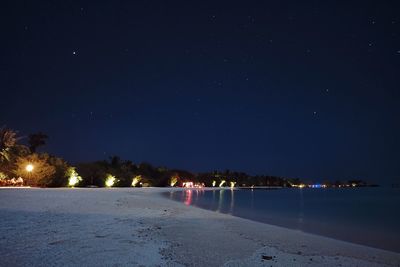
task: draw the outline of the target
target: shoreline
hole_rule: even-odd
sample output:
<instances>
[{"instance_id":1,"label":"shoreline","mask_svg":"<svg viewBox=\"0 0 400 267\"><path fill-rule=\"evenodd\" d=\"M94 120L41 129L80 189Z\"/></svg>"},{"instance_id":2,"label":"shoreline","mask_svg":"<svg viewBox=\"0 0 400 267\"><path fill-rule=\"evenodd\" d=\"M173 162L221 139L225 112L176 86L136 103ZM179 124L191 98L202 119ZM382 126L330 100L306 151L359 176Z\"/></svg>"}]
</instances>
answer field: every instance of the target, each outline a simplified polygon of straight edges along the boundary
<instances>
[{"instance_id":1,"label":"shoreline","mask_svg":"<svg viewBox=\"0 0 400 267\"><path fill-rule=\"evenodd\" d=\"M163 188L100 188L96 189L74 188L41 189L37 188L21 188L17 189L0 190L0 213L2 217L0 224L1 233L0 248L1 266L56 265L100 265L189 266L223 266L299 266L303 265L312 266L400 266L400 254L281 227L262 223L183 204L165 197L160 193L183 189Z\"/></svg>"},{"instance_id":2,"label":"shoreline","mask_svg":"<svg viewBox=\"0 0 400 267\"><path fill-rule=\"evenodd\" d=\"M276 214L274 210L265 210L255 209L250 213L246 211L254 207L240 205L237 209L232 203L232 195L227 199L223 198L222 205L220 199L223 195L208 195L203 191L209 191L211 190L201 190L199 195L193 188L193 196L189 199L186 195L179 192L175 194L163 193L166 197L182 203L186 205L190 205L211 211L230 215L236 217L247 219L253 221L299 231L333 239L389 251L397 253L400 253L400 249L397 237L398 233L393 231L389 234L381 232L383 226L372 229L361 231L357 224L353 224L343 224L343 219L341 225L342 229L338 231L335 225L326 220L322 222L314 218L313 220L307 220L306 224L299 226L299 223L291 217L279 217L281 214ZM241 191L241 187L237 189L221 188L216 189L210 188L217 191L224 190L229 195L230 190ZM264 217L257 215L262 213L269 214L274 214L274 216ZM294 190L320 190L329 190L327 189L313 189L293 189ZM344 225L347 227L344 231ZM284 189L290 191L292 189Z\"/></svg>"}]
</instances>

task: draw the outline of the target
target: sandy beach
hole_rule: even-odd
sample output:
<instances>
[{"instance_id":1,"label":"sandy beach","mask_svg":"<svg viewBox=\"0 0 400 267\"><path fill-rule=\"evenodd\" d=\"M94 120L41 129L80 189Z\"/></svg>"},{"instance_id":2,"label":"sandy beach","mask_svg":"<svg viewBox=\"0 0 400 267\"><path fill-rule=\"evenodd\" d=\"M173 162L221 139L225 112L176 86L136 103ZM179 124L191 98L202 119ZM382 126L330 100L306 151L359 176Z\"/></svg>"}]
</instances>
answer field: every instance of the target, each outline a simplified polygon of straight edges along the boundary
<instances>
[{"instance_id":1,"label":"sandy beach","mask_svg":"<svg viewBox=\"0 0 400 267\"><path fill-rule=\"evenodd\" d=\"M21 189L1 188L0 193L0 266L179 266L367 266L400 266L400 254L345 242L275 226L255 222L190 206L166 198L160 193L178 189L159 188L63 189Z\"/></svg>"}]
</instances>

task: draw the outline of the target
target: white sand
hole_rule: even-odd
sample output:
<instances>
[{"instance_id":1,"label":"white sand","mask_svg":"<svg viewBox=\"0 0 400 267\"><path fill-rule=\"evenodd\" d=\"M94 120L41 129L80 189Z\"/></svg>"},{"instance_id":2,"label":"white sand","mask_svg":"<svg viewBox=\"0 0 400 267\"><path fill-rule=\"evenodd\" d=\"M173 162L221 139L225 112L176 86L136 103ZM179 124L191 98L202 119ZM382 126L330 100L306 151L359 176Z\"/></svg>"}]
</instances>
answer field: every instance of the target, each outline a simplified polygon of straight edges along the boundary
<instances>
[{"instance_id":1,"label":"white sand","mask_svg":"<svg viewBox=\"0 0 400 267\"><path fill-rule=\"evenodd\" d=\"M251 221L194 207L189 207L161 196L160 192L168 191L172 189L152 188L135 189L131 188L119 189L0 189L0 266L127 266L254 266L400 266L400 254L366 247L323 237ZM273 258L262 260L263 255Z\"/></svg>"}]
</instances>

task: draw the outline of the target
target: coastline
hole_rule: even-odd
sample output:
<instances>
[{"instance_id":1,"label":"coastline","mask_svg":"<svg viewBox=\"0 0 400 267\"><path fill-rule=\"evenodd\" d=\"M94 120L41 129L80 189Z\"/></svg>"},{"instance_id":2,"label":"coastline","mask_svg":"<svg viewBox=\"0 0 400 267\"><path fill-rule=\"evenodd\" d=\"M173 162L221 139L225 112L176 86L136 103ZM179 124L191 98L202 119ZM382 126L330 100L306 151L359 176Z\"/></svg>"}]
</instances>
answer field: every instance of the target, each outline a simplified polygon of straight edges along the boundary
<instances>
[{"instance_id":1,"label":"coastline","mask_svg":"<svg viewBox=\"0 0 400 267\"><path fill-rule=\"evenodd\" d=\"M1 266L56 265L84 265L187 266L317 266L400 266L400 254L346 242L276 226L266 224L186 205L167 198L160 193L182 189L162 188L106 188L90 189L84 188L66 189L10 188L0 190L0 230L1 234L0 249Z\"/></svg>"},{"instance_id":2,"label":"coastline","mask_svg":"<svg viewBox=\"0 0 400 267\"><path fill-rule=\"evenodd\" d=\"M400 202L400 196L398 190L378 188L336 189L296 189L288 188L277 190L255 190L251 191L231 189L207 190L193 190L165 193L170 199L201 208L251 220L335 239L394 252L400 254L400 231L396 223L400 217L393 212L382 212L382 206L394 212ZM372 201L375 205L369 205Z\"/></svg>"}]
</instances>

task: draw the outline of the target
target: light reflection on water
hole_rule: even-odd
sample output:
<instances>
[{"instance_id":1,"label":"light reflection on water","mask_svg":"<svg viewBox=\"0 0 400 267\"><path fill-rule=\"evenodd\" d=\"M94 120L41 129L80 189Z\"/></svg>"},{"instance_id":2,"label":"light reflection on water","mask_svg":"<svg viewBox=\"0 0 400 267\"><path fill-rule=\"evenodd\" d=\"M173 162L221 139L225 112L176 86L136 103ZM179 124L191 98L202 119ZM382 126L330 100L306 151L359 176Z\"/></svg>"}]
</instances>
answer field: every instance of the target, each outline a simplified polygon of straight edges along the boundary
<instances>
[{"instance_id":1,"label":"light reflection on water","mask_svg":"<svg viewBox=\"0 0 400 267\"><path fill-rule=\"evenodd\" d=\"M188 189L190 190L186 190L183 192L185 192L184 196L185 200L184 201L185 205L191 205L192 203L192 190Z\"/></svg>"},{"instance_id":2,"label":"light reflection on water","mask_svg":"<svg viewBox=\"0 0 400 267\"><path fill-rule=\"evenodd\" d=\"M225 190L219 190L219 198L218 207L217 211L219 212L222 212L223 210L223 203L224 197L223 197Z\"/></svg>"},{"instance_id":3,"label":"light reflection on water","mask_svg":"<svg viewBox=\"0 0 400 267\"><path fill-rule=\"evenodd\" d=\"M362 188L358 189L296 189L262 190L217 189L213 190L191 189L170 192L169 197L174 200L180 201L187 205L192 205L211 210L262 222L286 227L323 235L335 238L400 252L400 214L398 210L400 203L400 191L395 189L381 188Z\"/></svg>"}]
</instances>

